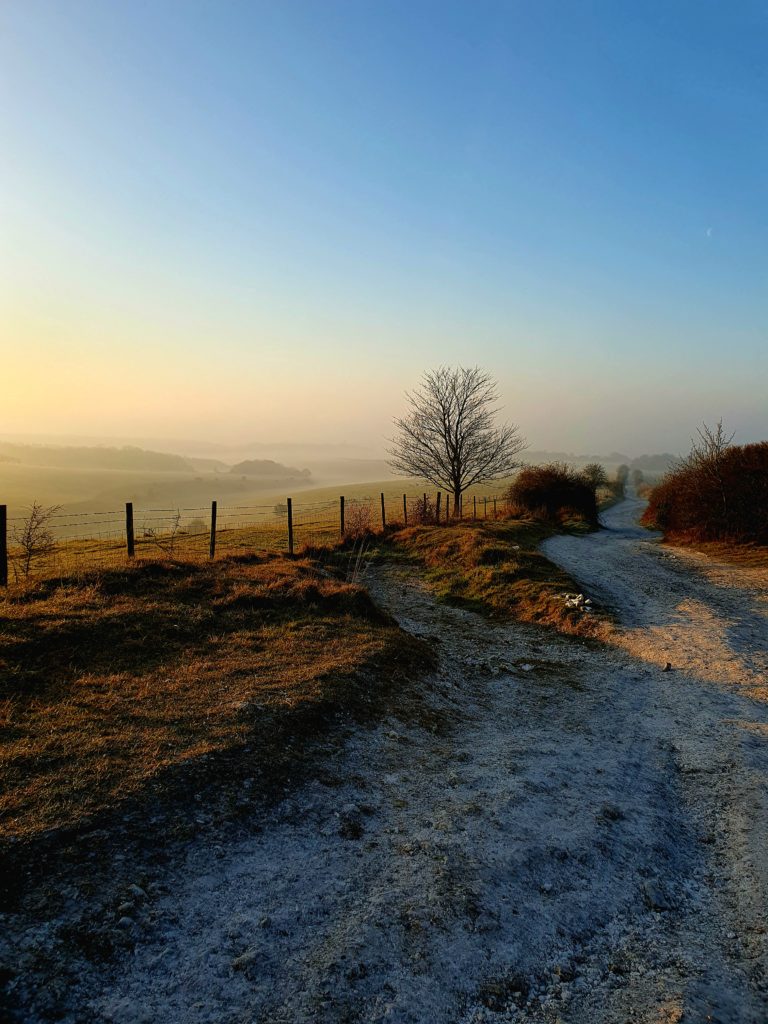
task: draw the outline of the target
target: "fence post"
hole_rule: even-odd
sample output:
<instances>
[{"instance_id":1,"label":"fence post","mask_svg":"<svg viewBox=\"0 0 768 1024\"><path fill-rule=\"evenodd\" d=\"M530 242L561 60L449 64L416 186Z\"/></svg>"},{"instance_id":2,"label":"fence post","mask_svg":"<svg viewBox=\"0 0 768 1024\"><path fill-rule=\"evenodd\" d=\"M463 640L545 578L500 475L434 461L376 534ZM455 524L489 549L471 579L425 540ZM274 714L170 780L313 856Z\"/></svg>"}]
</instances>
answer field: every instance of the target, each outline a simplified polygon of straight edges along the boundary
<instances>
[{"instance_id":1,"label":"fence post","mask_svg":"<svg viewBox=\"0 0 768 1024\"><path fill-rule=\"evenodd\" d=\"M439 526L440 521L441 503L441 492L437 492L436 503L436 522Z\"/></svg>"},{"instance_id":2,"label":"fence post","mask_svg":"<svg viewBox=\"0 0 768 1024\"><path fill-rule=\"evenodd\" d=\"M484 519L487 519L487 497L483 497L484 507Z\"/></svg>"},{"instance_id":3,"label":"fence post","mask_svg":"<svg viewBox=\"0 0 768 1024\"><path fill-rule=\"evenodd\" d=\"M340 533L342 537L345 535L345 497L340 495Z\"/></svg>"},{"instance_id":4,"label":"fence post","mask_svg":"<svg viewBox=\"0 0 768 1024\"><path fill-rule=\"evenodd\" d=\"M384 494L382 491L380 495L381 503L381 511L382 529L386 529L386 524L385 501Z\"/></svg>"},{"instance_id":5,"label":"fence post","mask_svg":"<svg viewBox=\"0 0 768 1024\"><path fill-rule=\"evenodd\" d=\"M8 559L7 536L7 506L3 503L0 507L0 586L7 586L8 582Z\"/></svg>"},{"instance_id":6,"label":"fence post","mask_svg":"<svg viewBox=\"0 0 768 1024\"><path fill-rule=\"evenodd\" d=\"M404 524L406 527L408 522L407 509L407 501L406 494L403 494L403 514Z\"/></svg>"},{"instance_id":7,"label":"fence post","mask_svg":"<svg viewBox=\"0 0 768 1024\"><path fill-rule=\"evenodd\" d=\"M133 558L135 554L134 529L133 508L133 502L127 502L125 507L126 513L126 530L127 554L129 558Z\"/></svg>"},{"instance_id":8,"label":"fence post","mask_svg":"<svg viewBox=\"0 0 768 1024\"><path fill-rule=\"evenodd\" d=\"M290 556L294 554L293 518L292 505L292 499L288 497L286 501L287 507L288 537L288 550Z\"/></svg>"},{"instance_id":9,"label":"fence post","mask_svg":"<svg viewBox=\"0 0 768 1024\"><path fill-rule=\"evenodd\" d=\"M496 505L497 500L495 496L494 495L493 502L493 507L494 519L498 518L497 517L497 503Z\"/></svg>"},{"instance_id":10,"label":"fence post","mask_svg":"<svg viewBox=\"0 0 768 1024\"><path fill-rule=\"evenodd\" d=\"M473 521L477 519L477 505L476 496L473 495Z\"/></svg>"},{"instance_id":11,"label":"fence post","mask_svg":"<svg viewBox=\"0 0 768 1024\"><path fill-rule=\"evenodd\" d=\"M209 555L210 559L214 559L215 555L216 537L217 509L217 501L213 500L211 504L211 514L210 537Z\"/></svg>"}]
</instances>

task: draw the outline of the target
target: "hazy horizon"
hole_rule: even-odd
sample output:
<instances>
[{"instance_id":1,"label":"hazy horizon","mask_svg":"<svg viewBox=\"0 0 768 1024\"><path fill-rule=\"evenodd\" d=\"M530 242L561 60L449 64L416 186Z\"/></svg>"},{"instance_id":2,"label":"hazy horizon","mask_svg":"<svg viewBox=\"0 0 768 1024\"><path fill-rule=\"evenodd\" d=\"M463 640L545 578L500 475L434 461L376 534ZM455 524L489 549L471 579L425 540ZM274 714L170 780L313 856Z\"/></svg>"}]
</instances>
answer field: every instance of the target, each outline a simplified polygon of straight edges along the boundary
<instances>
[{"instance_id":1,"label":"hazy horizon","mask_svg":"<svg viewBox=\"0 0 768 1024\"><path fill-rule=\"evenodd\" d=\"M374 445L367 446L350 442L335 442L263 440L250 439L214 441L199 438L147 437L21 433L0 432L0 444L13 444L45 447L100 448L115 448L134 447L150 452L162 452L198 458L219 458L226 462L226 455L241 457L245 453L251 453L254 458L271 458L273 453L295 454L303 461L331 458L339 460L387 462L389 457L386 444L378 448ZM663 454L682 455L686 446L676 451L627 450L604 445L601 449L543 448L528 444L521 454L521 459L526 460L532 455L569 455L575 457L621 455L634 459L646 455Z\"/></svg>"},{"instance_id":2,"label":"hazy horizon","mask_svg":"<svg viewBox=\"0 0 768 1024\"><path fill-rule=\"evenodd\" d=\"M0 15L0 120L8 158L0 171L0 325L4 341L4 432L28 435L198 439L219 444L353 443L381 456L407 389L436 364L482 365L499 380L503 417L517 423L533 449L596 453L684 451L698 424L722 419L740 442L768 436L765 256L767 150L764 57L768 11L754 2L728 9L709 2L574 5L562 2L505 4L301 2L210 5L169 0L155 5L29 0L5 4Z\"/></svg>"}]
</instances>

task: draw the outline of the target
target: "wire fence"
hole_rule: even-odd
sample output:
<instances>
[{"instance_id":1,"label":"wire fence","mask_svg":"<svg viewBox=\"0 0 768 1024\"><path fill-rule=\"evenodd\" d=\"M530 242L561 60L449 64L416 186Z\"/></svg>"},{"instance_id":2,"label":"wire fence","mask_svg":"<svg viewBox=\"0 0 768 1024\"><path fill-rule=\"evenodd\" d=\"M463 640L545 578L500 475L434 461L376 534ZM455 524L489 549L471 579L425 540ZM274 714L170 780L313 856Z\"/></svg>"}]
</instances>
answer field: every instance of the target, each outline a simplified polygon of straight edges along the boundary
<instances>
[{"instance_id":1,"label":"wire fence","mask_svg":"<svg viewBox=\"0 0 768 1024\"><path fill-rule=\"evenodd\" d=\"M0 585L19 583L28 579L64 577L93 569L118 567L132 561L164 559L195 561L246 553L273 553L298 554L310 548L334 546L347 538L357 538L392 528L420 524L445 524L461 520L498 518L506 513L505 497L499 494L465 496L457 508L450 495L438 492L415 494L385 494L331 500L296 502L290 497L281 502L261 505L212 505L187 508L141 509L128 502L122 510L68 513L33 505L26 515L7 516L7 506L0 504Z\"/></svg>"}]
</instances>

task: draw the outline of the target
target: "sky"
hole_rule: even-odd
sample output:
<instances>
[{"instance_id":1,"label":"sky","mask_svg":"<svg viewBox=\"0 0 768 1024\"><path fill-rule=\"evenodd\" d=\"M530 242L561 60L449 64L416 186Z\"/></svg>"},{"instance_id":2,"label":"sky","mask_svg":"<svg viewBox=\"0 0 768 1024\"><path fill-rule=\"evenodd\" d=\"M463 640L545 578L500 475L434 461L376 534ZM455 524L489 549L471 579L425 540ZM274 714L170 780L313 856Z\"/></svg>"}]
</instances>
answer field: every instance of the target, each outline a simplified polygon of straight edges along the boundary
<instances>
[{"instance_id":1,"label":"sky","mask_svg":"<svg viewBox=\"0 0 768 1024\"><path fill-rule=\"evenodd\" d=\"M2 432L187 437L215 440L355 442L382 449L407 389L436 364L481 365L498 378L505 418L517 423L532 447L571 451L681 451L699 422L722 418L740 441L768 438L768 8L764 2L428 0L3 0L0 13L0 334L3 369Z\"/></svg>"}]
</instances>

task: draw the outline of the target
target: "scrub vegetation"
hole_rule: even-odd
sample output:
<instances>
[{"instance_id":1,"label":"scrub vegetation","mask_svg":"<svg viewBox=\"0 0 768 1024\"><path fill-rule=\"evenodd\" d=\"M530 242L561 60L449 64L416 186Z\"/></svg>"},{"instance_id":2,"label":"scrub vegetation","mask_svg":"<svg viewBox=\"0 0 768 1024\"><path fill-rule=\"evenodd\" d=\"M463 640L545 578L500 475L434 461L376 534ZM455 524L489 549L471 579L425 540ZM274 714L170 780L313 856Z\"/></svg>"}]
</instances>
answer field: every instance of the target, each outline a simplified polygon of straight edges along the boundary
<instances>
[{"instance_id":1,"label":"scrub vegetation","mask_svg":"<svg viewBox=\"0 0 768 1024\"><path fill-rule=\"evenodd\" d=\"M554 463L549 465L527 467L522 470L510 487L507 495L510 506L514 509L537 515L548 522L556 523L565 515L571 514L583 519L589 526L596 528L598 524L597 488L607 481L604 472L590 474L576 471L564 464ZM591 467L596 471L602 467Z\"/></svg>"},{"instance_id":2,"label":"scrub vegetation","mask_svg":"<svg viewBox=\"0 0 768 1024\"><path fill-rule=\"evenodd\" d=\"M427 583L441 600L469 608L499 619L511 618L555 627L564 632L590 636L599 632L600 616L585 615L582 609L568 605L564 595L579 591L578 585L538 551L539 543L556 532L556 527L542 519L528 517L454 524L450 526L417 526L399 530L388 539L389 550L397 556L412 558L425 566ZM582 533L588 528L583 520L574 517L561 524L560 529Z\"/></svg>"},{"instance_id":3,"label":"scrub vegetation","mask_svg":"<svg viewBox=\"0 0 768 1024\"><path fill-rule=\"evenodd\" d=\"M661 529L666 538L677 542L768 545L768 442L735 446L720 422L714 428L702 427L692 445L689 455L675 466L650 493L648 507L643 517L644 525Z\"/></svg>"}]
</instances>

